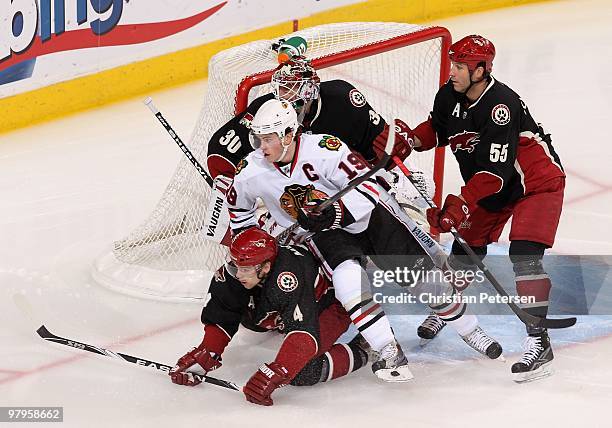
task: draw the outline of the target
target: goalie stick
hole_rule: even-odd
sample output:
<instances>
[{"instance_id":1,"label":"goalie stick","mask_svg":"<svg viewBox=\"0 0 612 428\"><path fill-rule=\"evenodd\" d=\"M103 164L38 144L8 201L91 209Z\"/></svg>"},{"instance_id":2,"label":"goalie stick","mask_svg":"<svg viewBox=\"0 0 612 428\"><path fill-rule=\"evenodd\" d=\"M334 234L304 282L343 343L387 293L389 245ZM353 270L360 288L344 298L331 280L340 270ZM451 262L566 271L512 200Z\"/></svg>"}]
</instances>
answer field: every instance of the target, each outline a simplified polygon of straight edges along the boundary
<instances>
[{"instance_id":1,"label":"goalie stick","mask_svg":"<svg viewBox=\"0 0 612 428\"><path fill-rule=\"evenodd\" d=\"M204 178L211 188L213 187L213 178L209 175L182 140L174 130L154 104L151 97L148 97L142 102L148 107L180 148L188 159L200 174Z\"/></svg>"},{"instance_id":2,"label":"goalie stick","mask_svg":"<svg viewBox=\"0 0 612 428\"><path fill-rule=\"evenodd\" d=\"M106 356L137 365L152 368L167 373L173 368L167 365L142 358L136 357L87 344L73 340L57 336L52 333L42 324L36 331L40 337L46 341L63 345L101 355ZM186 372L202 382L209 383L233 390L240 391L240 389L235 383L228 381L192 372Z\"/></svg>"},{"instance_id":3,"label":"goalie stick","mask_svg":"<svg viewBox=\"0 0 612 428\"><path fill-rule=\"evenodd\" d=\"M218 227L219 223L223 223L224 216L221 215L221 208L217 203L216 193L218 197L218 188L215 184L216 182L206 171L162 114L153 103L152 97L147 97L143 102L155 116L182 151L186 157L204 179L211 189L211 197L209 202L214 205L213 210L208 209L208 215L203 225L196 230L206 229L205 238L215 243L226 245L224 242L227 228L225 229ZM187 215L186 213L181 221L170 235L173 236L184 232ZM218 214L215 224L211 223L211 219L214 214Z\"/></svg>"},{"instance_id":4,"label":"goalie stick","mask_svg":"<svg viewBox=\"0 0 612 428\"><path fill-rule=\"evenodd\" d=\"M557 329L572 327L577 321L575 317L555 319L542 318L534 316L526 312L513 302L507 302L510 308L524 324L531 327ZM481 270L489 281L500 295L509 298L508 294L503 287L497 280L454 227L452 227L451 232L454 238L461 246L470 258L473 263ZM414 181L412 174L404 164L398 157L394 156L393 161L405 175L431 208L436 207L431 198L420 189Z\"/></svg>"}]
</instances>

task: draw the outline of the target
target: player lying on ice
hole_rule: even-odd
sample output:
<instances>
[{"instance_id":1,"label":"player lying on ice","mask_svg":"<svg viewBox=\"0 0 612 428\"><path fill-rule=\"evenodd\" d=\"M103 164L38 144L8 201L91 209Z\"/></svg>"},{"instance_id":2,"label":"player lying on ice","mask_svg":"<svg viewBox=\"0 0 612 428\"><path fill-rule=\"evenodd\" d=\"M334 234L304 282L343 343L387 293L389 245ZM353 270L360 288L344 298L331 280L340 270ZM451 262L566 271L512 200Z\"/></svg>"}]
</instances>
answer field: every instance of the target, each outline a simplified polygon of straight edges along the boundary
<instances>
[{"instance_id":1,"label":"player lying on ice","mask_svg":"<svg viewBox=\"0 0 612 428\"><path fill-rule=\"evenodd\" d=\"M431 226L447 233L454 226L476 253L483 258L487 253L487 245L498 240L505 225L512 216L509 253L515 274L516 289L519 296L533 297L535 302L523 308L532 315L543 318L547 315L551 282L542 264L545 249L552 247L562 209L565 180L565 175L558 156L553 148L551 138L533 118L523 100L514 91L491 75L495 50L493 44L483 36L473 35L459 40L450 47L449 56L452 64L449 81L437 92L429 119L408 133L415 142L415 150L421 151L448 144L457 160L465 183L459 195L448 195L441 209L431 209L426 213ZM522 382L550 375L553 354L546 328L528 327L525 354L511 368L515 382ZM468 271L476 268L456 241L448 261L452 267ZM433 314L427 322L434 334L445 324Z\"/></svg>"},{"instance_id":2,"label":"player lying on ice","mask_svg":"<svg viewBox=\"0 0 612 428\"><path fill-rule=\"evenodd\" d=\"M349 344L335 344L338 338L347 331L351 321L347 313L328 288L329 282L321 272L315 259L304 246L278 246L274 238L259 228L252 227L237 234L230 245L230 261L217 271L211 283L201 317L204 328L204 336L200 345L180 358L170 374L173 383L194 386L200 382L184 371L198 363L207 373L221 367L221 355L237 331L240 323L254 325L262 331L277 330L286 335L273 362L262 365L243 388L247 401L268 406L273 404L271 395L277 388L289 384L297 386L316 384L343 376L364 366L368 361L369 348L359 334Z\"/></svg>"},{"instance_id":3,"label":"player lying on ice","mask_svg":"<svg viewBox=\"0 0 612 428\"><path fill-rule=\"evenodd\" d=\"M297 115L290 103L273 99L265 102L258 110L251 123L251 141L256 150L247 155L237 166L232 187L227 191L227 201L230 214L230 226L235 231L256 225L257 199L261 198L272 217L281 227L288 228L297 221L301 227L301 233L310 235L306 243L333 282L336 296L350 315L352 321L373 349L380 353L380 358L371 367L377 376L387 381L405 381L412 378L405 355L393 335L389 322L382 309L372 298L369 281L360 261L368 254L381 270L393 270L405 268L426 271L436 269L432 256L438 258L441 249L397 206L395 201L372 179L366 180L322 212L315 214L313 210L320 202L349 185L351 180L369 170L368 164L335 136L299 133ZM501 346L486 335L478 325L476 316L466 314L466 303L452 301L446 304L430 305L431 309L454 328L471 347L490 358L497 358L501 353ZM449 301L457 292L449 282L420 282L409 291L447 297Z\"/></svg>"}]
</instances>

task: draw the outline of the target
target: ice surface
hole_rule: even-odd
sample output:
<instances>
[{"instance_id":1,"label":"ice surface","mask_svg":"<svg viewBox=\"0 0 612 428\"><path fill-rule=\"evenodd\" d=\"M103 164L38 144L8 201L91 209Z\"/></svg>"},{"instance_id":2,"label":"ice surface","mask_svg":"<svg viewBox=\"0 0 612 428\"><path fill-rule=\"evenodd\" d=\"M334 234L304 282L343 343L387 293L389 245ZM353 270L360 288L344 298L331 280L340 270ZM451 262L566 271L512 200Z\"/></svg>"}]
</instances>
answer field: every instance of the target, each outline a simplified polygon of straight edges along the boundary
<instances>
[{"instance_id":1,"label":"ice surface","mask_svg":"<svg viewBox=\"0 0 612 428\"><path fill-rule=\"evenodd\" d=\"M34 333L34 328L13 304L13 294L23 294L31 303L37 316L57 335L170 364L200 340L199 306L152 302L124 296L95 285L89 275L91 261L112 241L123 236L149 214L173 172L181 153L138 99L132 100L0 136L0 342L0 406L65 406L64 427L318 426L503 427L553 426L558 427L609 426L606 405L612 392L609 358L612 351L612 316L582 316L575 328L551 333L555 349L555 376L531 384L517 385L510 380L510 366L520 349L524 327L512 316L482 316L482 326L502 342L508 362L487 361L469 350L448 328L425 348L420 348L414 331L422 316L392 316L393 327L413 363L414 381L406 384L385 384L376 380L367 368L329 384L300 388L288 387L276 392L272 409L248 404L239 393L209 385L187 388L174 385L163 374L43 342ZM536 119L552 132L555 146L568 172L566 203L554 251L561 254L612 254L612 179L609 173L612 156L607 130L611 112L612 84L608 76L612 65L612 2L597 0L552 2L439 21L450 29L455 39L476 32L491 38L498 49L494 75L522 95ZM271 361L280 342L279 335L240 332L224 356L224 366L213 375L243 384L262 362ZM186 140L196 120L206 82L199 82L153 95L157 106ZM456 192L461 184L453 158L447 164L446 192ZM610 299L610 280L601 289L604 303ZM495 251L504 252L503 242Z\"/></svg>"}]
</instances>

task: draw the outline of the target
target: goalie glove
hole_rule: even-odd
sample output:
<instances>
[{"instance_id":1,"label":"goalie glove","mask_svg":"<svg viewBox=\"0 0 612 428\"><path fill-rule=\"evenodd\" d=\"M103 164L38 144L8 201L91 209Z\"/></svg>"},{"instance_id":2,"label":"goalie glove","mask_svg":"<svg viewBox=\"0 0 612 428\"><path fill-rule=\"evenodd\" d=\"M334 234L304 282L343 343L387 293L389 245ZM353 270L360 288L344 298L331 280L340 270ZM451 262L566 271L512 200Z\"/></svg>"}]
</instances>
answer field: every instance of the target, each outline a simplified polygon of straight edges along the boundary
<instances>
[{"instance_id":1,"label":"goalie glove","mask_svg":"<svg viewBox=\"0 0 612 428\"><path fill-rule=\"evenodd\" d=\"M340 200L332 204L320 212L314 211L316 207L325 201L320 199L307 202L304 205L298 212L297 220L300 227L311 232L320 232L326 230L338 228L342 227L342 222L344 214L344 206Z\"/></svg>"}]
</instances>

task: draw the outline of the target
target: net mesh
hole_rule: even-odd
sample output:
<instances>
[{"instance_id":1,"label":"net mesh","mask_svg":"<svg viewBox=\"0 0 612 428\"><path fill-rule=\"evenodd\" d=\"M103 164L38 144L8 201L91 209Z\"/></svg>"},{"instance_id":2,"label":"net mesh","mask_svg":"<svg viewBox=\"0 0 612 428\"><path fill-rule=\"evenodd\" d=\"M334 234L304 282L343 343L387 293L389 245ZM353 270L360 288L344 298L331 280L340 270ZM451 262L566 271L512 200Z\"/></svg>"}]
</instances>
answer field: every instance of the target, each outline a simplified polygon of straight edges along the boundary
<instances>
[{"instance_id":1,"label":"net mesh","mask_svg":"<svg viewBox=\"0 0 612 428\"><path fill-rule=\"evenodd\" d=\"M395 23L342 23L314 27L293 33L304 37L308 44L307 57L313 60L322 80L341 79L349 81L363 93L374 109L387 120L398 116L411 126L427 118L435 93L439 87L442 42L440 37L411 44L427 28L415 25ZM226 250L219 245L204 239L203 226L210 189L205 181L187 159L183 159L153 212L143 223L125 238L114 243L112 256L119 263L140 267L149 272L162 272L199 271L210 272L216 270L223 262ZM235 47L219 53L210 60L208 84L199 118L187 145L202 165L206 165L206 148L211 135L235 114L235 108L271 90L269 84L257 86L250 91L247 100L241 100L237 90L246 76L273 70L277 66L276 53L270 48L275 39L258 41ZM433 152L411 156L412 167L421 170L429 177L433 177ZM408 45L386 52L373 52L362 58L364 50L377 46L384 40L404 39ZM349 53L344 63L328 66L338 61L338 55Z\"/></svg>"}]
</instances>

